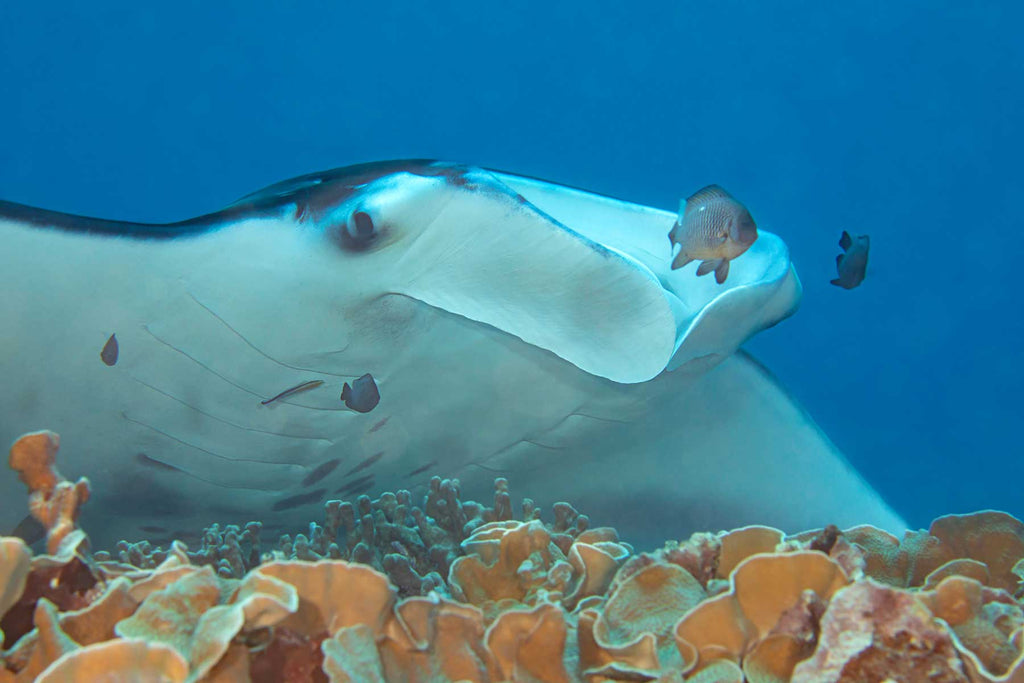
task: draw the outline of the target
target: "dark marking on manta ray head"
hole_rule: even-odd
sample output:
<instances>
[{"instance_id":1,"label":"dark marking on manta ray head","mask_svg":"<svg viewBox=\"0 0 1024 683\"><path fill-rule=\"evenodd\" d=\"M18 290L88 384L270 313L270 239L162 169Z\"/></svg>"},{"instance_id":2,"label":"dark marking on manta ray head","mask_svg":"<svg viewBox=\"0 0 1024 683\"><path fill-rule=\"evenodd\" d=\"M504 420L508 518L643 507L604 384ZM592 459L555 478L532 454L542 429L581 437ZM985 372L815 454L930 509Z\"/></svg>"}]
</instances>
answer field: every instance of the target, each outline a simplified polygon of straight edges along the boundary
<instances>
[{"instance_id":1,"label":"dark marking on manta ray head","mask_svg":"<svg viewBox=\"0 0 1024 683\"><path fill-rule=\"evenodd\" d=\"M406 476L409 477L417 476L426 472L437 465L437 461L430 461L424 465L416 468L409 472Z\"/></svg>"},{"instance_id":2,"label":"dark marking on manta ray head","mask_svg":"<svg viewBox=\"0 0 1024 683\"><path fill-rule=\"evenodd\" d=\"M366 469L382 458L385 453L382 451L368 457L345 473L345 478L353 474Z\"/></svg>"},{"instance_id":3,"label":"dark marking on manta ray head","mask_svg":"<svg viewBox=\"0 0 1024 683\"><path fill-rule=\"evenodd\" d=\"M115 334L111 334L101 350L100 356L104 364L112 367L117 363L119 352L119 347Z\"/></svg>"},{"instance_id":4,"label":"dark marking on manta ray head","mask_svg":"<svg viewBox=\"0 0 1024 683\"><path fill-rule=\"evenodd\" d=\"M373 433L384 427L390 418L390 415L382 419L373 425L368 431L368 433Z\"/></svg>"},{"instance_id":5,"label":"dark marking on manta ray head","mask_svg":"<svg viewBox=\"0 0 1024 683\"><path fill-rule=\"evenodd\" d=\"M337 489L335 492L342 495L348 495L361 493L369 489L373 485L375 476L371 474L356 479Z\"/></svg>"},{"instance_id":6,"label":"dark marking on manta ray head","mask_svg":"<svg viewBox=\"0 0 1024 683\"><path fill-rule=\"evenodd\" d=\"M246 195L219 211L177 222L152 224L105 220L50 211L0 200L0 216L44 229L53 229L70 232L115 236L132 239L159 240L183 239L218 230L242 220L252 218L274 218L291 215L319 223L330 218L332 212L369 184L393 174L406 173L422 177L442 177L455 186L473 189L480 184L474 182L472 169L463 164L426 159L405 159L364 163L308 174L276 183ZM374 225L378 231L387 226ZM529 180L530 176L515 174ZM481 169L488 173L494 169Z\"/></svg>"},{"instance_id":7,"label":"dark marking on manta ray head","mask_svg":"<svg viewBox=\"0 0 1024 683\"><path fill-rule=\"evenodd\" d=\"M464 166L452 165L443 175L450 186L466 189L471 191L478 189L479 185L471 176L468 168Z\"/></svg>"},{"instance_id":8,"label":"dark marking on manta ray head","mask_svg":"<svg viewBox=\"0 0 1024 683\"><path fill-rule=\"evenodd\" d=\"M436 161L428 159L409 159L364 163L313 173L276 183L243 197L228 208L245 213L293 204L296 215L310 216L311 220L321 221L335 208L345 202L367 185L386 176L404 172L424 176L438 175L432 168Z\"/></svg>"},{"instance_id":9,"label":"dark marking on manta ray head","mask_svg":"<svg viewBox=\"0 0 1024 683\"><path fill-rule=\"evenodd\" d=\"M302 211L315 215L330 211L359 191L362 186L387 176L404 172L422 176L431 176L439 174L433 167L435 161L428 159L408 159L365 163L309 174L277 183L247 195L219 211L177 222L152 224L105 220L45 210L0 200L0 216L44 229L52 229L70 232L114 236L133 239L160 240L182 239L218 230L247 218L276 218L293 211Z\"/></svg>"},{"instance_id":10,"label":"dark marking on manta ray head","mask_svg":"<svg viewBox=\"0 0 1024 683\"><path fill-rule=\"evenodd\" d=\"M274 503L271 507L272 511L283 511L311 503L318 502L326 492L325 488L320 488L313 491L288 497Z\"/></svg>"},{"instance_id":11,"label":"dark marking on manta ray head","mask_svg":"<svg viewBox=\"0 0 1024 683\"><path fill-rule=\"evenodd\" d=\"M467 175L474 168L465 164L456 162L434 160L419 170L410 171L424 177L436 177L443 178L449 184L456 187L467 187L472 184L472 180Z\"/></svg>"},{"instance_id":12,"label":"dark marking on manta ray head","mask_svg":"<svg viewBox=\"0 0 1024 683\"><path fill-rule=\"evenodd\" d=\"M515 206L536 209L524 196L508 187L491 175L490 170L442 162L436 162L430 166L437 171L433 174L443 177L450 186L474 192L484 192L492 196L504 198Z\"/></svg>"},{"instance_id":13,"label":"dark marking on manta ray head","mask_svg":"<svg viewBox=\"0 0 1024 683\"><path fill-rule=\"evenodd\" d=\"M341 461L339 457L324 462L311 471L301 482L301 486L306 487L316 483L320 481L338 467Z\"/></svg>"},{"instance_id":14,"label":"dark marking on manta ray head","mask_svg":"<svg viewBox=\"0 0 1024 683\"><path fill-rule=\"evenodd\" d=\"M361 413L367 413L371 411L380 403L380 393L375 381L370 373L366 373L352 382L351 386L346 382L343 386L340 398L348 408Z\"/></svg>"}]
</instances>

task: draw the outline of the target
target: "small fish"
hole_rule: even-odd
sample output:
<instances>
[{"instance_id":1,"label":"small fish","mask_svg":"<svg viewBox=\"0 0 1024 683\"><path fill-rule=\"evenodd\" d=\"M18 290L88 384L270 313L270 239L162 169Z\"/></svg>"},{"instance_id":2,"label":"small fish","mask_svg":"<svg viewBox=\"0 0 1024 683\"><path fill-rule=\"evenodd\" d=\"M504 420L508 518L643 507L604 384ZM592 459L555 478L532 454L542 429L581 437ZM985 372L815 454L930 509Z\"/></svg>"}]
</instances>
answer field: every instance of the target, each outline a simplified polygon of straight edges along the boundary
<instances>
[{"instance_id":1,"label":"small fish","mask_svg":"<svg viewBox=\"0 0 1024 683\"><path fill-rule=\"evenodd\" d=\"M366 458L358 464L345 473L345 478L355 473L363 470L369 467L378 461L384 454L383 450L373 455Z\"/></svg>"},{"instance_id":2,"label":"small fish","mask_svg":"<svg viewBox=\"0 0 1024 683\"><path fill-rule=\"evenodd\" d=\"M117 339L115 334L111 334L102 349L100 355L103 362L108 366L114 366L118 360L119 350Z\"/></svg>"},{"instance_id":3,"label":"small fish","mask_svg":"<svg viewBox=\"0 0 1024 683\"><path fill-rule=\"evenodd\" d=\"M261 405L267 405L274 402L320 386L324 384L324 380L311 380L300 384L286 390L268 399L261 401Z\"/></svg>"},{"instance_id":4,"label":"small fish","mask_svg":"<svg viewBox=\"0 0 1024 683\"><path fill-rule=\"evenodd\" d=\"M323 487L310 492L291 496L277 501L271 507L272 511L278 512L290 509L311 503L318 502L327 491Z\"/></svg>"},{"instance_id":5,"label":"small fish","mask_svg":"<svg viewBox=\"0 0 1024 683\"><path fill-rule=\"evenodd\" d=\"M436 461L430 461L424 465L416 468L409 472L406 476L410 477L425 473L437 464Z\"/></svg>"},{"instance_id":6,"label":"small fish","mask_svg":"<svg viewBox=\"0 0 1024 683\"><path fill-rule=\"evenodd\" d=\"M680 268L694 260L702 260L696 275L702 276L714 271L716 282L722 284L727 278L730 260L742 255L757 239L757 227L749 211L718 185L709 185L694 194L681 203L679 216L669 234L672 245L678 244L682 246L670 266L674 270Z\"/></svg>"},{"instance_id":7,"label":"small fish","mask_svg":"<svg viewBox=\"0 0 1024 683\"><path fill-rule=\"evenodd\" d=\"M341 462L340 457L327 461L318 466L309 473L301 482L301 486L307 487L320 481L334 470Z\"/></svg>"},{"instance_id":8,"label":"small fish","mask_svg":"<svg viewBox=\"0 0 1024 683\"><path fill-rule=\"evenodd\" d=\"M380 398L379 390L372 375L367 373L353 381L351 386L346 382L343 386L340 398L347 407L357 412L364 413L370 412L378 405Z\"/></svg>"},{"instance_id":9,"label":"small fish","mask_svg":"<svg viewBox=\"0 0 1024 683\"><path fill-rule=\"evenodd\" d=\"M375 478L373 474L369 474L358 478L337 489L335 492L342 495L349 495L362 492L370 488L373 484Z\"/></svg>"},{"instance_id":10,"label":"small fish","mask_svg":"<svg viewBox=\"0 0 1024 683\"><path fill-rule=\"evenodd\" d=\"M843 231L839 245L845 252L836 256L836 262L838 277L830 281L831 284L847 289L852 289L860 285L865 278L870 246L870 240L868 235L860 235L853 239L847 231Z\"/></svg>"},{"instance_id":11,"label":"small fish","mask_svg":"<svg viewBox=\"0 0 1024 683\"><path fill-rule=\"evenodd\" d=\"M184 472L181 468L171 465L153 458L143 453L137 453L135 457L137 463L145 467L153 468L153 469L165 471Z\"/></svg>"}]
</instances>

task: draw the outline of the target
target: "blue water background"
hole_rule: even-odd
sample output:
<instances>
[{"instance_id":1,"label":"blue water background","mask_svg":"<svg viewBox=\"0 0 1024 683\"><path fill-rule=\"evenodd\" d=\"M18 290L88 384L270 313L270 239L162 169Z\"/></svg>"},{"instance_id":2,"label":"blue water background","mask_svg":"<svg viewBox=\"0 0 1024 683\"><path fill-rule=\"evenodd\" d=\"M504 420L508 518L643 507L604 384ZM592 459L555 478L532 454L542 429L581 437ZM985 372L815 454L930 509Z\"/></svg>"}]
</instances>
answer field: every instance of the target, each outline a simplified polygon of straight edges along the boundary
<instances>
[{"instance_id":1,"label":"blue water background","mask_svg":"<svg viewBox=\"0 0 1024 683\"><path fill-rule=\"evenodd\" d=\"M4 3L0 10L0 198L64 211L139 221L172 221L216 209L250 191L289 176L367 160L415 156L438 157L526 173L666 208L706 183L721 183L749 206L761 226L784 236L806 288L798 316L757 337L748 346L781 378L858 468L916 526L940 514L992 507L1022 515L1021 391L1024 386L1024 329L1020 279L1024 84L1024 11L1019 3L910 2L512 2L350 3L175 2L158 10L139 2ZM870 275L861 289L847 292L829 285L841 229L872 235Z\"/></svg>"}]
</instances>

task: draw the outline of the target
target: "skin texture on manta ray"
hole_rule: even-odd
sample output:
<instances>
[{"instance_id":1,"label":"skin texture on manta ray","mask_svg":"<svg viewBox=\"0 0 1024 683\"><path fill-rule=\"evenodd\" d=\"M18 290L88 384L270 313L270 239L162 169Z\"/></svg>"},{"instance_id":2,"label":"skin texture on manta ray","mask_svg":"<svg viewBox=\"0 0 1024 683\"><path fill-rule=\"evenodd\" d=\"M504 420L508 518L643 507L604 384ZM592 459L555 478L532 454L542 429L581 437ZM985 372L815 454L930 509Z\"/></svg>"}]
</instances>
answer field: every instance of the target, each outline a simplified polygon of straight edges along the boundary
<instances>
[{"instance_id":1,"label":"skin texture on manta ray","mask_svg":"<svg viewBox=\"0 0 1024 683\"><path fill-rule=\"evenodd\" d=\"M83 519L98 547L145 535L143 528L200 529L211 523L256 520L286 524L316 518L324 500L405 488L418 495L432 475L460 478L464 498L488 498L496 475L544 505L565 499L635 543L760 522L793 531L815 526L871 523L898 533L904 523L850 466L809 417L759 364L737 350L747 338L795 312L802 291L783 241L765 231L731 266L726 284L695 276L695 264L672 271L670 239L675 214L525 177L439 162L403 161L360 165L288 180L248 196L219 212L174 224L146 225L77 217L0 201L0 276L6 295L0 302L1 441L10 443L27 431L50 429L61 434L64 474L90 477L96 494ZM345 404L338 396L369 374L380 402ZM0 494L13 501L25 494L11 473L0 474ZM0 511L2 529L14 528L24 506L11 504ZM107 344L116 336L116 364Z\"/></svg>"}]
</instances>

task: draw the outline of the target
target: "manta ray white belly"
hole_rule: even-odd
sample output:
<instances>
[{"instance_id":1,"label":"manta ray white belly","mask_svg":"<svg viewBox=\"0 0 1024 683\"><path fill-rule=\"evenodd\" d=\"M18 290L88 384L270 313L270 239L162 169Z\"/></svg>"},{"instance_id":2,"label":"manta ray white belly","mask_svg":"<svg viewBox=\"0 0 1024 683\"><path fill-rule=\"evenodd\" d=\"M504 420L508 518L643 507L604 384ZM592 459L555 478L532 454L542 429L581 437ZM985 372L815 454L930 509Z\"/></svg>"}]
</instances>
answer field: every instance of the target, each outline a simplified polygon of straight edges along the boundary
<instances>
[{"instance_id":1,"label":"manta ray white belly","mask_svg":"<svg viewBox=\"0 0 1024 683\"><path fill-rule=\"evenodd\" d=\"M60 467L68 477L89 476L95 489L83 523L100 546L125 538L169 536L219 522L259 519L292 530L320 517L323 500L400 488L421 489L432 475L460 477L467 497L488 498L494 476L508 476L516 492L546 504L567 499L599 523L615 525L626 538L649 542L701 529L767 522L792 530L816 525L874 523L897 531L903 523L847 464L823 434L756 363L739 354L706 371L700 358L716 350L724 323L697 328L699 315L737 317L756 330L789 313L794 295L782 274L769 302L746 310L744 294L676 322L695 333L673 362L695 361L646 381L622 383L582 370L562 357L562 347L539 348L500 328L516 301L490 325L472 319L482 299L465 304L446 288L463 270L426 271L407 260L433 253L419 232L393 261L397 272L426 272L414 278L379 277L380 264L363 267L324 248L322 234L287 213L235 218L212 229L164 241L50 229L0 216L0 278L8 295L0 303L0 369L6 388L0 395L0 440L9 443L23 432L49 428L62 435ZM596 212L609 200L553 191L554 186L508 177L510 185L557 218L560 204ZM365 414L348 410L339 399L342 383L371 372L383 394L379 406ZM599 221L589 219L597 241L629 260L668 260L655 241L630 253L610 234L601 239ZM14 474L0 474L0 494L8 501L24 500ZM310 379L324 384L263 406L261 401ZM24 505L3 505L0 522L8 529L23 516ZM99 352L114 333L120 349L115 365L104 364ZM568 349L585 363L604 363L593 351ZM680 292L680 311L701 297ZM732 277L742 278L744 257L737 259ZM445 248L437 259L455 258L459 250ZM775 319L748 322L759 314Z\"/></svg>"}]
</instances>

